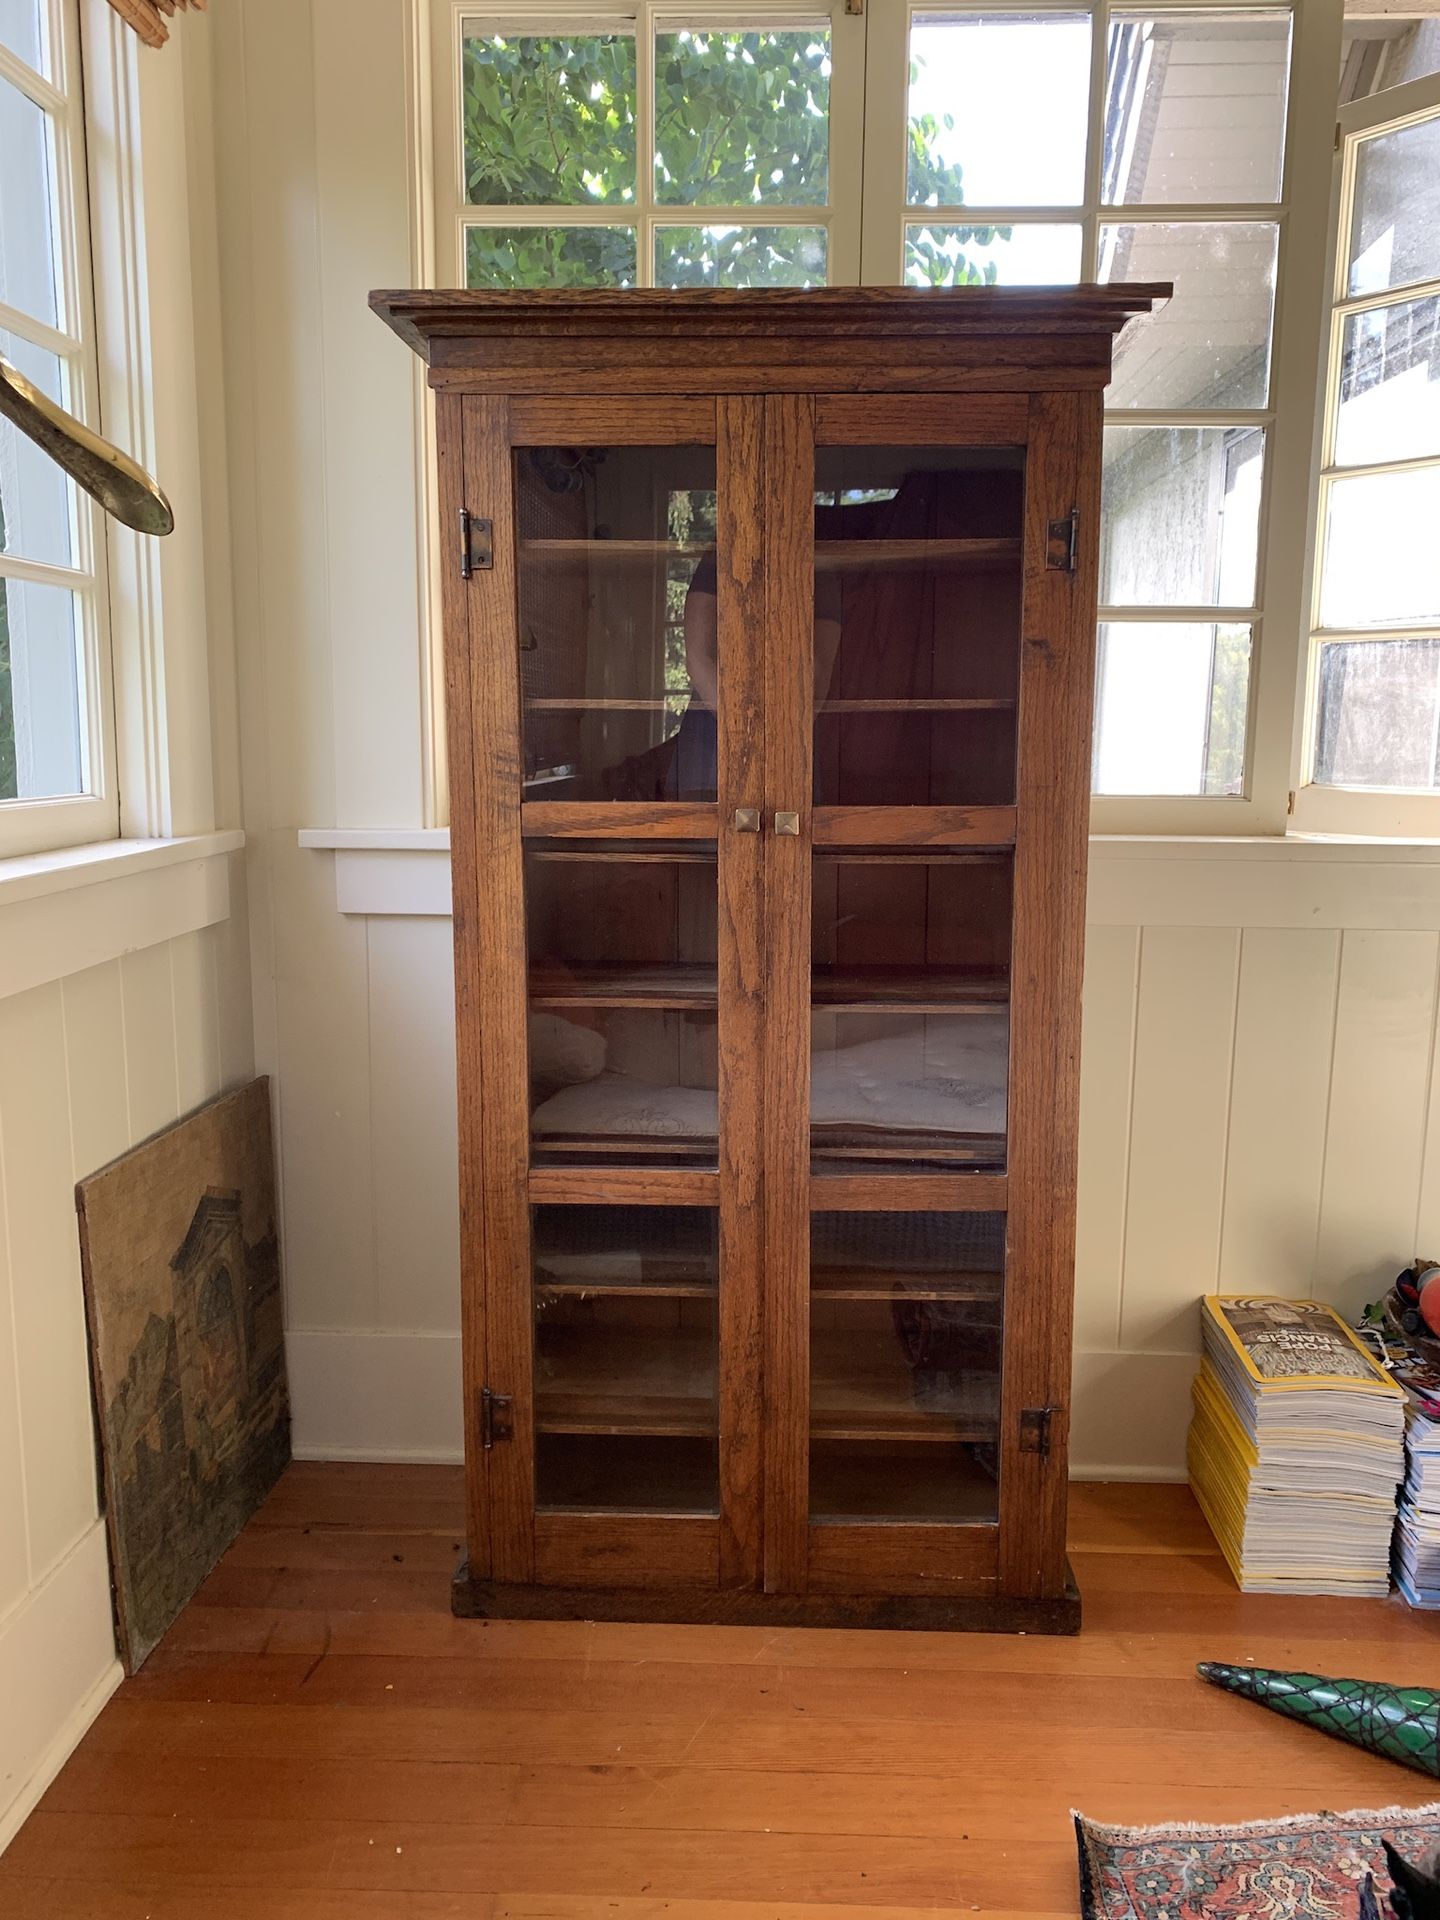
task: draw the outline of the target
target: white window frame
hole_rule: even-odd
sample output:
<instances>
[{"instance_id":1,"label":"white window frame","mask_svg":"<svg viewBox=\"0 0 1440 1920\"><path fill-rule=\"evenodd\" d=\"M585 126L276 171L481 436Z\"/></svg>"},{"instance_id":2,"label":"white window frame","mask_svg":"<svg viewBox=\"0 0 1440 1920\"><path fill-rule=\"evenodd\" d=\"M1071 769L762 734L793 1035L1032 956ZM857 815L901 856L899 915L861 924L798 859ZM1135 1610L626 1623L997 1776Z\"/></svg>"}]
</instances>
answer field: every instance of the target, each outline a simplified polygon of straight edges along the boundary
<instances>
[{"instance_id":1,"label":"white window frame","mask_svg":"<svg viewBox=\"0 0 1440 1920\"><path fill-rule=\"evenodd\" d=\"M1389 473L1416 464L1406 460L1368 462L1361 466L1336 467L1332 457L1342 370L1344 322L1351 312L1440 294L1440 278L1352 298L1347 289L1348 266L1340 237L1348 235L1353 207L1356 164L1365 141L1440 115L1440 75L1430 75L1366 96L1341 109L1336 129L1328 260L1328 343L1316 437L1315 475L1310 495L1306 612L1308 633L1297 725L1293 828L1298 831L1413 839L1440 838L1440 793L1314 783L1319 658L1323 642L1337 640L1382 641L1396 637L1440 637L1440 621L1343 631L1322 628L1320 617L1322 548L1331 482L1350 473Z\"/></svg>"},{"instance_id":2,"label":"white window frame","mask_svg":"<svg viewBox=\"0 0 1440 1920\"><path fill-rule=\"evenodd\" d=\"M56 281L60 326L54 327L0 302L0 328L60 357L66 368L68 408L88 424L99 425L99 378L96 351L81 53L79 0L43 0L42 27L47 73L39 73L0 45L0 75L47 114L53 134ZM74 489L71 567L0 555L0 576L74 591L78 610L80 725L87 791L79 795L0 801L0 859L114 838L119 832L119 799L115 768L115 718L107 568L109 559L105 516L79 488Z\"/></svg>"},{"instance_id":3,"label":"white window frame","mask_svg":"<svg viewBox=\"0 0 1440 1920\"><path fill-rule=\"evenodd\" d=\"M1076 206L1007 208L967 204L952 212L962 223L1058 222L1082 227L1082 278L1094 273L1102 224L1257 219L1279 226L1269 400L1265 408L1195 413L1115 408L1105 416L1118 425L1257 426L1267 434L1254 607L1101 608L1101 619L1249 623L1253 633L1243 795L1092 796L1091 830L1101 834L1180 836L1284 835L1295 781L1297 702L1305 655L1309 498L1324 328L1321 299L1329 255L1330 171L1343 31L1343 0L1148 0L1144 13L1218 13L1264 6L1292 13L1292 50L1280 198L1251 206L1183 204L1107 207L1100 200L1109 15L1141 9L1093 0L956 0L955 13L1092 16L1088 157L1083 198ZM431 139L420 166L433 183L435 285L462 286L465 224L612 224L619 210L535 208L476 208L463 204L460 90L462 20L486 16L498 24L560 27L628 19L652 42L656 23L699 25L774 24L831 14L835 67L831 108L831 283L900 284L905 230L920 210L906 206L905 138L909 33L912 14L945 12L944 0L866 0L856 16L839 0L807 10L791 4L684 8L674 0L634 0L605 12L590 1L430 0ZM767 211L655 207L646 195L652 183L648 98L641 87L636 207L624 210L637 226L637 257L648 275L650 221L663 224L785 223ZM428 755L434 819L445 819L441 678L431 657ZM818 224L818 209L791 209L788 224ZM941 223L948 210L926 207L922 218ZM844 167L861 175L851 198ZM851 84L857 53L864 85Z\"/></svg>"}]
</instances>

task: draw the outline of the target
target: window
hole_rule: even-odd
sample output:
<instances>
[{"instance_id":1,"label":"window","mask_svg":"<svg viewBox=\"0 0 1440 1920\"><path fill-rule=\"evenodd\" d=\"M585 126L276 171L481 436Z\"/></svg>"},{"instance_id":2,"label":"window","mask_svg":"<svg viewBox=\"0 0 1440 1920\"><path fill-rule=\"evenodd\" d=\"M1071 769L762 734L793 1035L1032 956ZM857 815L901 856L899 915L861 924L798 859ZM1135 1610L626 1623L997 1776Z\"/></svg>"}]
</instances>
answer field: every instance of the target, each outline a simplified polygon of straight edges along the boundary
<instances>
[{"instance_id":1,"label":"window","mask_svg":"<svg viewBox=\"0 0 1440 1920\"><path fill-rule=\"evenodd\" d=\"M117 831L118 811L113 789L108 644L103 577L104 533L101 513L27 437L0 420L0 855L103 838ZM0 0L0 352L38 388L82 418L94 418L95 397L77 15L71 0Z\"/></svg>"},{"instance_id":2,"label":"window","mask_svg":"<svg viewBox=\"0 0 1440 1920\"><path fill-rule=\"evenodd\" d=\"M1430 77L1388 90L1344 110L1329 355L1316 526L1317 561L1311 633L1307 782L1296 803L1304 824L1432 834L1440 830L1440 557L1434 530L1440 518L1440 79Z\"/></svg>"},{"instance_id":3,"label":"window","mask_svg":"<svg viewBox=\"0 0 1440 1920\"><path fill-rule=\"evenodd\" d=\"M769 11L565 13L559 4L528 22L496 0L442 0L459 113L438 131L437 176L451 181L454 245L441 278L472 286L882 283L1042 285L1094 280L1173 281L1173 301L1122 338L1107 399L1094 779L1098 824L1120 829L1274 830L1283 825L1302 609L1299 511L1285 523L1286 553L1269 552L1273 474L1302 497L1313 424L1317 343L1305 293L1324 273L1321 223L1292 223L1286 185L1324 172L1341 44L1339 3L1187 5L1078 0L1046 7L1010 0L965 6L867 4L860 15ZM1292 73L1321 74L1330 73L1294 126ZM1272 707L1259 783L1257 708L1263 690ZM1265 623L1287 640L1261 669ZM1294 271L1301 291L1286 308L1281 281Z\"/></svg>"}]
</instances>

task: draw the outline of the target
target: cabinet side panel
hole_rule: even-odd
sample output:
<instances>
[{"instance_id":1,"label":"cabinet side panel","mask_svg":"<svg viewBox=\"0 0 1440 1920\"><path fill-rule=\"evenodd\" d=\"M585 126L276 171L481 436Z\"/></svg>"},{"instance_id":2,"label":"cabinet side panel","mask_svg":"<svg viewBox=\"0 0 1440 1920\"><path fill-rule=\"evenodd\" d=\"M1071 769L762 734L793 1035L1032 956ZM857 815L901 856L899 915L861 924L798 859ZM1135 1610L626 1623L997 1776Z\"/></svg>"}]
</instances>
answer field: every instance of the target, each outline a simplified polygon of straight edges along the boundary
<instances>
[{"instance_id":1,"label":"cabinet side panel","mask_svg":"<svg viewBox=\"0 0 1440 1920\"><path fill-rule=\"evenodd\" d=\"M477 1067L483 1097L478 1149L467 1154L479 1199L462 1223L468 1261L477 1241L485 1291L485 1385L510 1398L513 1437L499 1440L484 1459L491 1553L495 1578L518 1582L532 1577L534 1546L531 1289L528 1196L528 1092L526 962L521 834L521 773L511 458L508 406L504 400L467 399L464 404L464 503L473 514L491 519L495 529L493 566L473 572L467 588L473 837L469 854L475 935L456 943L473 1038L466 1062ZM478 1392L472 1392L466 1411L470 1458L480 1455ZM451 850L458 876L461 855Z\"/></svg>"},{"instance_id":2,"label":"cabinet side panel","mask_svg":"<svg viewBox=\"0 0 1440 1920\"><path fill-rule=\"evenodd\" d=\"M721 1480L720 1582L724 1586L753 1585L761 1577L763 1385L761 1158L763 1051L762 836L734 830L735 810L764 805L763 729L765 600L763 533L765 518L764 403L734 397L719 403L717 459L719 590L718 676L719 944L718 948L721 1259L720 1384Z\"/></svg>"},{"instance_id":3,"label":"cabinet side panel","mask_svg":"<svg viewBox=\"0 0 1440 1920\"><path fill-rule=\"evenodd\" d=\"M489 1577L492 1569L488 1521L487 1456L481 1450L475 1412L484 1378L485 1340L481 1144L483 1134L480 1047L481 1032L479 926L476 860L476 792L467 593L457 565L441 568L453 906L452 911L455 975L463 1387L468 1565L475 1576ZM438 499L442 528L457 528L464 499L463 404L458 396L437 395Z\"/></svg>"},{"instance_id":4,"label":"cabinet side panel","mask_svg":"<svg viewBox=\"0 0 1440 1920\"><path fill-rule=\"evenodd\" d=\"M765 1156L766 1421L767 1429L765 1556L767 1590L793 1593L805 1590L808 1543L809 1336L810 839L812 808L813 656L814 402L806 396L776 396L766 402L767 543L766 640L766 918L768 931ZM799 834L781 837L770 831L774 809L792 810L799 815Z\"/></svg>"},{"instance_id":5,"label":"cabinet side panel","mask_svg":"<svg viewBox=\"0 0 1440 1920\"><path fill-rule=\"evenodd\" d=\"M1032 397L1025 500L1025 552L1015 857L1009 1145L1009 1200L1001 1432L1000 1591L1016 1596L1055 1596L1063 1591L1076 1195L1080 1020L1097 575L1101 403L1098 395L1042 394ZM1067 521L1073 507L1079 514L1075 571L1046 565L1049 523ZM1049 1407L1047 1451L1037 1432L1022 1436L1022 1414Z\"/></svg>"}]
</instances>

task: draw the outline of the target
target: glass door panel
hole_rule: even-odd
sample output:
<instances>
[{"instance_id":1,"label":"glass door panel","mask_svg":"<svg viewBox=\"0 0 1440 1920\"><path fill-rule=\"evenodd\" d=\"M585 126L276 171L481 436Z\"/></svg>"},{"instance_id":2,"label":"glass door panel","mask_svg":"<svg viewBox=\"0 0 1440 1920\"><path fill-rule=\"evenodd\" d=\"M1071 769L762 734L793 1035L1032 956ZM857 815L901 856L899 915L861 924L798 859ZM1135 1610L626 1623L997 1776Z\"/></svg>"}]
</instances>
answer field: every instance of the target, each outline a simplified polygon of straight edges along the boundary
<instances>
[{"instance_id":1,"label":"glass door panel","mask_svg":"<svg viewBox=\"0 0 1440 1920\"><path fill-rule=\"evenodd\" d=\"M997 1453L1005 1250L1003 1213L816 1212L811 1219L810 1512L811 1521L994 1523L997 1519Z\"/></svg>"},{"instance_id":2,"label":"glass door panel","mask_svg":"<svg viewBox=\"0 0 1440 1920\"><path fill-rule=\"evenodd\" d=\"M524 797L527 801L714 801L717 793L716 701L717 695L716 453L713 446L555 446L517 447L514 460Z\"/></svg>"},{"instance_id":3,"label":"glass door panel","mask_svg":"<svg viewBox=\"0 0 1440 1920\"><path fill-rule=\"evenodd\" d=\"M1011 447L941 449L936 447L821 447L816 453L814 695L814 798L817 806L1007 806L1014 802L1021 573L1022 449Z\"/></svg>"},{"instance_id":4,"label":"glass door panel","mask_svg":"<svg viewBox=\"0 0 1440 1920\"><path fill-rule=\"evenodd\" d=\"M536 1506L541 1511L718 1512L718 1217L713 1207L578 1205L541 1205L532 1210L535 1355Z\"/></svg>"},{"instance_id":5,"label":"glass door panel","mask_svg":"<svg viewBox=\"0 0 1440 1920\"><path fill-rule=\"evenodd\" d=\"M717 865L714 843L530 840L525 851L527 937L529 949L529 1045L531 1158L534 1165L715 1167L718 1149Z\"/></svg>"}]
</instances>

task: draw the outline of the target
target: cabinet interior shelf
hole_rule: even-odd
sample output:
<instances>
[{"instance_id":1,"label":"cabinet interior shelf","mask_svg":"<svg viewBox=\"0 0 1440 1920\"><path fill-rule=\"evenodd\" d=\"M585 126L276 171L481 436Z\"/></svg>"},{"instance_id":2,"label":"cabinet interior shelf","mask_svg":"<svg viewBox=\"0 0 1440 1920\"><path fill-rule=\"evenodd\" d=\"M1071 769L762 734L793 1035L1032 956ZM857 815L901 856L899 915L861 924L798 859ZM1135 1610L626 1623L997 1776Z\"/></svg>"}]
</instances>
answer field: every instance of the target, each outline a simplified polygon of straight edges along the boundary
<instances>
[{"instance_id":1,"label":"cabinet interior shelf","mask_svg":"<svg viewBox=\"0 0 1440 1920\"><path fill-rule=\"evenodd\" d=\"M832 1012L867 1013L889 1011L951 1015L1006 1004L1010 988L1007 974L937 968L817 968L812 975L812 999L816 1008ZM717 1005L717 976L714 967L676 963L651 966L567 970L533 969L529 977L529 1002L536 1009L611 1007L712 1011Z\"/></svg>"},{"instance_id":2,"label":"cabinet interior shelf","mask_svg":"<svg viewBox=\"0 0 1440 1920\"><path fill-rule=\"evenodd\" d=\"M1017 703L1013 697L921 697L829 699L816 704L816 714L825 717L872 714L904 714L1013 711ZM524 699L526 713L675 713L681 711L692 696L688 690L679 690L661 697L534 696Z\"/></svg>"},{"instance_id":3,"label":"cabinet interior shelf","mask_svg":"<svg viewBox=\"0 0 1440 1920\"><path fill-rule=\"evenodd\" d=\"M939 564L985 566L1018 561L1022 550L1019 537L891 538L815 541L814 556L817 571L842 571L876 565L925 567ZM615 562L667 559L698 560L717 551L713 543L647 538L530 538L519 541L521 559L571 558Z\"/></svg>"},{"instance_id":4,"label":"cabinet interior shelf","mask_svg":"<svg viewBox=\"0 0 1440 1920\"><path fill-rule=\"evenodd\" d=\"M963 1271L924 1273L898 1272L891 1268L832 1267L814 1266L811 1270L811 1294L816 1300L839 1301L885 1300L959 1303L992 1302L999 1306L1003 1291L1003 1275L997 1271Z\"/></svg>"},{"instance_id":5,"label":"cabinet interior shelf","mask_svg":"<svg viewBox=\"0 0 1440 1920\"><path fill-rule=\"evenodd\" d=\"M715 1399L716 1341L711 1330L669 1331L661 1341L590 1329L542 1329L535 1394L535 1426L537 1433L711 1437L718 1431ZM923 1403L917 1399L916 1377L896 1343L861 1351L852 1336L817 1334L812 1342L810 1431L813 1439L899 1440L935 1444L993 1442L998 1428L998 1381L992 1373L970 1373L962 1385L930 1385Z\"/></svg>"}]
</instances>

